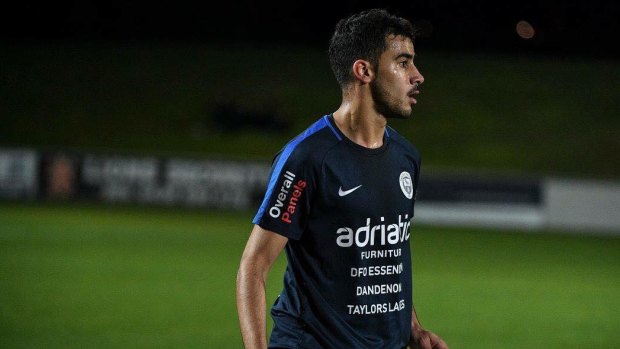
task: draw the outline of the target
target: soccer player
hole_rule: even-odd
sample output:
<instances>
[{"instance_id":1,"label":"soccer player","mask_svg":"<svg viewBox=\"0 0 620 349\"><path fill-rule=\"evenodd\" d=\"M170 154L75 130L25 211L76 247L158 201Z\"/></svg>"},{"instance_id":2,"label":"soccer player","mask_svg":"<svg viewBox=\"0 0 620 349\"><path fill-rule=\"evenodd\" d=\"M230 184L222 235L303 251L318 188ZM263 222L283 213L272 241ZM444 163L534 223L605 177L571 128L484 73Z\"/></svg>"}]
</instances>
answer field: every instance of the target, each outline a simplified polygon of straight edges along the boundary
<instances>
[{"instance_id":1,"label":"soccer player","mask_svg":"<svg viewBox=\"0 0 620 349\"><path fill-rule=\"evenodd\" d=\"M253 221L254 226L242 256L237 278L237 304L243 341L246 349L267 347L265 284L270 266L284 248L288 260L283 290L270 309L274 324L268 343L269 348L401 349L410 346L414 348L448 348L443 340L433 333L422 328L413 309L410 243L410 227L420 171L420 155L413 145L386 124L389 118L409 119L424 79L414 64L414 32L410 22L379 8L362 12L340 20L330 41L329 58L335 76L342 89L342 103L334 113L323 116L283 147L275 157L265 197Z\"/></svg>"}]
</instances>

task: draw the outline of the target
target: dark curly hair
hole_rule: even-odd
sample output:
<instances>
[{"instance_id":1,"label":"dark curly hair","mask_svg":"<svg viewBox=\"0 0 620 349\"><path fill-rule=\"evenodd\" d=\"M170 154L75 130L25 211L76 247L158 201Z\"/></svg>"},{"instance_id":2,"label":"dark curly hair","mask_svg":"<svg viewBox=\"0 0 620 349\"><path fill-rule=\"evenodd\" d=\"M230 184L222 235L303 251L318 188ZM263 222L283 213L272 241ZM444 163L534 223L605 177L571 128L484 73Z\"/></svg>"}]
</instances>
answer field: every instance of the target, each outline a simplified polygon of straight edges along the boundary
<instances>
[{"instance_id":1,"label":"dark curly hair","mask_svg":"<svg viewBox=\"0 0 620 349\"><path fill-rule=\"evenodd\" d=\"M374 67L378 62L379 57L387 48L386 37L390 35L400 35L414 40L415 32L411 23L406 19L391 14L384 9L370 9L350 16L339 21L331 38L329 48L329 56L331 67L339 84L343 89L352 79L351 67L357 59L368 60Z\"/></svg>"}]
</instances>

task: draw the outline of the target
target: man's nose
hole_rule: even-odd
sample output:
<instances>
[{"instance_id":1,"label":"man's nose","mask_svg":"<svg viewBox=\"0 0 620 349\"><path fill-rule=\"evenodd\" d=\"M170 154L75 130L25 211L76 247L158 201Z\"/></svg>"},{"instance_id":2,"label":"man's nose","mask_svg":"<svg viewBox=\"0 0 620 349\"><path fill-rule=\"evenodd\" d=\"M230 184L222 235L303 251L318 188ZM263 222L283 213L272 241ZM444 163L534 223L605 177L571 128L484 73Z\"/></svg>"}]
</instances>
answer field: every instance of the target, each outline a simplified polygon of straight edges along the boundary
<instances>
[{"instance_id":1,"label":"man's nose","mask_svg":"<svg viewBox=\"0 0 620 349\"><path fill-rule=\"evenodd\" d=\"M414 73L411 77L411 83L412 85L417 84L418 86L424 83L424 78L422 74L416 69Z\"/></svg>"}]
</instances>

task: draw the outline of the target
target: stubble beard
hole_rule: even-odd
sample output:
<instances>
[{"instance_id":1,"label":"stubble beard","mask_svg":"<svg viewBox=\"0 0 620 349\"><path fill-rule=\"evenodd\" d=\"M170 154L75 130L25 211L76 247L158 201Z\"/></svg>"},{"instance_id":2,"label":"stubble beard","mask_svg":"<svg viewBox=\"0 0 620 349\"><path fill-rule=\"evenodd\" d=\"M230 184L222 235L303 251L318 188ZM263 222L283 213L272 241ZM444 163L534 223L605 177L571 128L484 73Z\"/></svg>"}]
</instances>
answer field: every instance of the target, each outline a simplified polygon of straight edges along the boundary
<instances>
[{"instance_id":1,"label":"stubble beard","mask_svg":"<svg viewBox=\"0 0 620 349\"><path fill-rule=\"evenodd\" d=\"M376 83L370 85L372 95L377 112L382 115L387 119L391 118L398 119L407 119L411 117L412 113L412 109L407 110L401 106L401 100L390 92L388 88L384 87L380 82L380 80L376 80Z\"/></svg>"}]
</instances>

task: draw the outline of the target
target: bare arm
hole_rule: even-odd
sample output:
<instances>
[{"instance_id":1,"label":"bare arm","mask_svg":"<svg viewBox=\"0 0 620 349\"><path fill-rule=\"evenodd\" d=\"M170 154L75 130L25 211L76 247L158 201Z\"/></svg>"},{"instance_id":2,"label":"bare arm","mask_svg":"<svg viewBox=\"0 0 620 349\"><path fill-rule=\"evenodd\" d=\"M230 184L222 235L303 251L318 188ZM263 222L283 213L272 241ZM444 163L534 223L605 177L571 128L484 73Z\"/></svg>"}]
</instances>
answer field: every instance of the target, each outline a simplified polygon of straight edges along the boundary
<instances>
[{"instance_id":1,"label":"bare arm","mask_svg":"<svg viewBox=\"0 0 620 349\"><path fill-rule=\"evenodd\" d=\"M249 238L242 256L237 276L237 286L236 299L241 331L245 348L250 349L267 348L266 336L266 306L265 293L266 281L269 269L286 244L288 239L271 231L263 229L257 225L255 225Z\"/></svg>"},{"instance_id":2,"label":"bare arm","mask_svg":"<svg viewBox=\"0 0 620 349\"><path fill-rule=\"evenodd\" d=\"M420 324L417 318L416 314L415 309L412 310L411 331L411 338L410 342L409 347L413 349L448 349L447 344L438 336L432 332L425 330Z\"/></svg>"}]
</instances>

